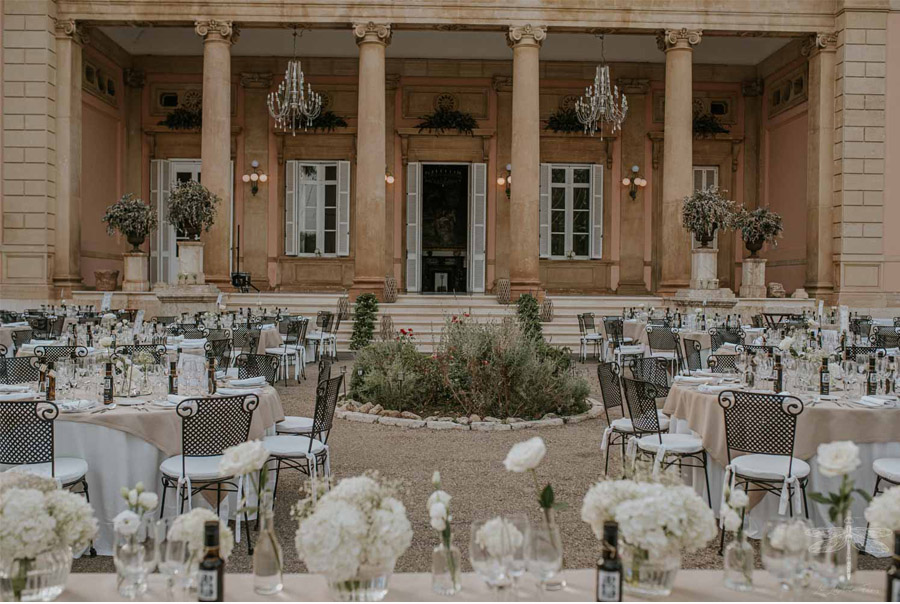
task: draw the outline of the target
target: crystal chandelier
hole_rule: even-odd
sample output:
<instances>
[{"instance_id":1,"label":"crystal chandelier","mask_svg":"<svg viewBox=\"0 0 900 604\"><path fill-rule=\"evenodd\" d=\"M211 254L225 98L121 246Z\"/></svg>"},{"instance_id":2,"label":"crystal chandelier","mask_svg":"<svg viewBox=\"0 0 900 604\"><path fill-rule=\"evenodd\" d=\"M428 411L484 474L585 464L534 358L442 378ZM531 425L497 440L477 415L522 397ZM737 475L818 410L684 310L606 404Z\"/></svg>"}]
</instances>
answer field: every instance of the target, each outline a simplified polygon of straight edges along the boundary
<instances>
[{"instance_id":1,"label":"crystal chandelier","mask_svg":"<svg viewBox=\"0 0 900 604\"><path fill-rule=\"evenodd\" d=\"M297 27L293 29L293 57L288 63L284 79L279 85L277 91L268 94L267 103L270 115L274 118L276 127L295 135L297 129L301 127L306 130L320 113L322 108L322 96L312 91L311 84L305 83L304 74L301 67L301 63L296 57L296 49Z\"/></svg>"},{"instance_id":2,"label":"crystal chandelier","mask_svg":"<svg viewBox=\"0 0 900 604\"><path fill-rule=\"evenodd\" d=\"M620 95L617 86L612 87L610 83L609 68L605 63L604 42L604 36L600 33L601 47L601 63L597 67L593 85L586 88L583 96L576 101L575 109L578 120L583 124L585 133L592 135L599 129L602 134L604 122L609 124L611 133L620 130L627 114L628 106L624 93Z\"/></svg>"}]
</instances>

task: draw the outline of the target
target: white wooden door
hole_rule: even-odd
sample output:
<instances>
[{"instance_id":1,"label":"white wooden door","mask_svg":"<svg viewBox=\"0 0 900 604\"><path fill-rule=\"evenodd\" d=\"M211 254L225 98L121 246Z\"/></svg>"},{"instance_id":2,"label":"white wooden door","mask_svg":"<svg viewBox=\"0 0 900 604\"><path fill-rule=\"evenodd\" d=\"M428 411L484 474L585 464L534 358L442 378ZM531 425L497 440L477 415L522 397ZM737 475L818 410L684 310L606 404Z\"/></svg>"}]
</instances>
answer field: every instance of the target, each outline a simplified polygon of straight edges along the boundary
<instances>
[{"instance_id":1,"label":"white wooden door","mask_svg":"<svg viewBox=\"0 0 900 604\"><path fill-rule=\"evenodd\" d=\"M475 293L484 293L485 287L486 204L487 180L487 167L485 163L471 163L470 219L468 275L469 281L469 291Z\"/></svg>"},{"instance_id":2,"label":"white wooden door","mask_svg":"<svg viewBox=\"0 0 900 604\"><path fill-rule=\"evenodd\" d=\"M408 163L406 188L407 198L406 259L406 288L408 292L415 292L420 291L421 277L421 199L422 171L420 163Z\"/></svg>"}]
</instances>

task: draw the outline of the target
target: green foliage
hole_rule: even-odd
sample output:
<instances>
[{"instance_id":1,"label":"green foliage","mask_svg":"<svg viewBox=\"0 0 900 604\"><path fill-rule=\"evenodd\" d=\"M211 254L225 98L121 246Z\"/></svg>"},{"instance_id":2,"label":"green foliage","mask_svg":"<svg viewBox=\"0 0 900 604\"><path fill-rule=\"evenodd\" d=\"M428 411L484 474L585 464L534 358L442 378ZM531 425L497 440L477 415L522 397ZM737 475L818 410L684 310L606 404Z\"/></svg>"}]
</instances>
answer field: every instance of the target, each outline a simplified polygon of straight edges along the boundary
<instances>
[{"instance_id":1,"label":"green foliage","mask_svg":"<svg viewBox=\"0 0 900 604\"><path fill-rule=\"evenodd\" d=\"M528 294L522 294L517 301L517 318L520 326L524 334L529 337L535 339L542 339L543 335L540 319L540 306L535 296Z\"/></svg>"},{"instance_id":2,"label":"green foliage","mask_svg":"<svg viewBox=\"0 0 900 604\"><path fill-rule=\"evenodd\" d=\"M375 321L378 310L378 301L375 295L370 293L366 293L359 296L356 301L355 308L354 322L350 346L351 350L361 350L370 344L374 338Z\"/></svg>"},{"instance_id":3,"label":"green foliage","mask_svg":"<svg viewBox=\"0 0 900 604\"><path fill-rule=\"evenodd\" d=\"M324 111L312 120L311 129L331 132L338 128L343 128L348 126L348 124L344 118L331 111Z\"/></svg>"},{"instance_id":4,"label":"green foliage","mask_svg":"<svg viewBox=\"0 0 900 604\"><path fill-rule=\"evenodd\" d=\"M579 132L584 130L584 125L578 119L576 112L574 108L560 108L549 116L545 130L551 130L555 132L571 133L572 132Z\"/></svg>"},{"instance_id":5,"label":"green foliage","mask_svg":"<svg viewBox=\"0 0 900 604\"><path fill-rule=\"evenodd\" d=\"M741 209L735 217L734 224L735 228L740 230L743 241L747 242L760 241L765 241L773 244L777 244L777 238L783 230L783 221L781 216L765 207L761 207L754 210Z\"/></svg>"},{"instance_id":6,"label":"green foliage","mask_svg":"<svg viewBox=\"0 0 900 604\"><path fill-rule=\"evenodd\" d=\"M731 131L722 124L716 116L709 113L702 113L698 112L693 115L693 131L694 135L700 138L707 138L713 136L718 133L727 133Z\"/></svg>"},{"instance_id":7,"label":"green foliage","mask_svg":"<svg viewBox=\"0 0 900 604\"><path fill-rule=\"evenodd\" d=\"M734 202L723 197L717 186L711 186L695 192L691 195L684 198L682 209L682 221L683 227L692 232L704 246L713 240L716 229L725 229L734 227L734 219L736 212L736 206Z\"/></svg>"},{"instance_id":8,"label":"green foliage","mask_svg":"<svg viewBox=\"0 0 900 604\"><path fill-rule=\"evenodd\" d=\"M202 111L200 108L184 107L177 107L167 114L164 120L158 122L158 125L165 126L173 130L197 130L201 128L202 124Z\"/></svg>"},{"instance_id":9,"label":"green foliage","mask_svg":"<svg viewBox=\"0 0 900 604\"><path fill-rule=\"evenodd\" d=\"M418 353L412 338L401 336L395 341L373 343L358 352L351 382L351 396L358 401L380 404L387 409L411 410L421 415L455 416L476 414L485 417L537 419L548 413L568 415L587 411L588 382L567 372L569 361L565 353L549 347L542 339L526 335L516 322L480 323L457 317L447 319L434 355L428 356Z\"/></svg>"},{"instance_id":10,"label":"green foliage","mask_svg":"<svg viewBox=\"0 0 900 604\"><path fill-rule=\"evenodd\" d=\"M107 225L107 232L111 235L117 231L128 238L145 238L158 226L158 219L155 212L139 198L130 193L122 195L119 201L108 207L102 219Z\"/></svg>"},{"instance_id":11,"label":"green foliage","mask_svg":"<svg viewBox=\"0 0 900 604\"><path fill-rule=\"evenodd\" d=\"M202 230L209 231L214 223L220 198L212 193L200 183L192 180L178 183L171 191L168 203L168 214L169 220L176 228L185 232L189 237L196 238Z\"/></svg>"},{"instance_id":12,"label":"green foliage","mask_svg":"<svg viewBox=\"0 0 900 604\"><path fill-rule=\"evenodd\" d=\"M456 110L445 108L440 108L433 113L420 118L422 121L416 126L420 133L426 130L442 133L448 130L454 130L462 134L466 134L473 135L473 132L478 126L477 122L471 114Z\"/></svg>"}]
</instances>

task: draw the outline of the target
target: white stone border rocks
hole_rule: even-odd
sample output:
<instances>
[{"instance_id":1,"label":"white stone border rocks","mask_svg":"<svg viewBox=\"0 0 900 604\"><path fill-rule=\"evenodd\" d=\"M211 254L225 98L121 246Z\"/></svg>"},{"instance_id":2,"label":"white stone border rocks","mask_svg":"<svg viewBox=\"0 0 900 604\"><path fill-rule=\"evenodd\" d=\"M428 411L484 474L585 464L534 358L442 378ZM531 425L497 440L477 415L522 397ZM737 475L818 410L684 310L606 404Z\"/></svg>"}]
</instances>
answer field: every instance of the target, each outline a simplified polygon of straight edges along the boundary
<instances>
[{"instance_id":1,"label":"white stone border rocks","mask_svg":"<svg viewBox=\"0 0 900 604\"><path fill-rule=\"evenodd\" d=\"M476 415L457 417L446 417L430 416L425 418L408 411L385 410L382 406L369 403L361 404L351 400L345 400L336 411L336 418L350 421L415 429L422 428L436 430L504 431L537 428L556 427L572 424L599 417L603 414L603 406L601 402L589 397L587 401L591 407L586 413L563 417L550 413L538 420L528 421L517 418L500 419L492 417L481 417Z\"/></svg>"}]
</instances>

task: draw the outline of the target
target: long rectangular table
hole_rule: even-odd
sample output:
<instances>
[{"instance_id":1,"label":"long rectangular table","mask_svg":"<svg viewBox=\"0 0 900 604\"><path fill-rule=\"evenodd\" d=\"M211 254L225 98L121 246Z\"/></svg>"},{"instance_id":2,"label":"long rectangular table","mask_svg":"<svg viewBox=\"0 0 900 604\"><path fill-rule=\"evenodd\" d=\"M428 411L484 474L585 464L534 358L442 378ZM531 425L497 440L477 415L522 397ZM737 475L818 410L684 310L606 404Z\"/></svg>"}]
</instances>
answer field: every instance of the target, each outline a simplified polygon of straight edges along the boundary
<instances>
[{"instance_id":1,"label":"long rectangular table","mask_svg":"<svg viewBox=\"0 0 900 604\"><path fill-rule=\"evenodd\" d=\"M771 601L780 599L779 588L774 578L765 571L756 571L754 575L754 590L750 592L735 592L724 587L722 570L683 570L678 573L674 592L665 600L672 601ZM254 593L252 576L248 574L227 574L225 586L226 601L332 601L324 578L318 575L294 574L285 576L285 589L276 596L260 596ZM429 573L403 573L392 576L386 601L491 601L496 599L475 573L465 573L462 578L463 590L452 598L440 596L431 591L431 577ZM539 592L528 575L522 581L519 599L525 601L594 601L595 573L593 569L563 571L567 586L564 590L552 592ZM853 589L845 591L829 591L818 588L814 583L798 600L815 601L884 601L886 581L885 573L880 571L857 572ZM72 574L59 601L122 601L116 591L114 574ZM166 600L162 577L156 573L150 577L150 590L141 600Z\"/></svg>"}]
</instances>

